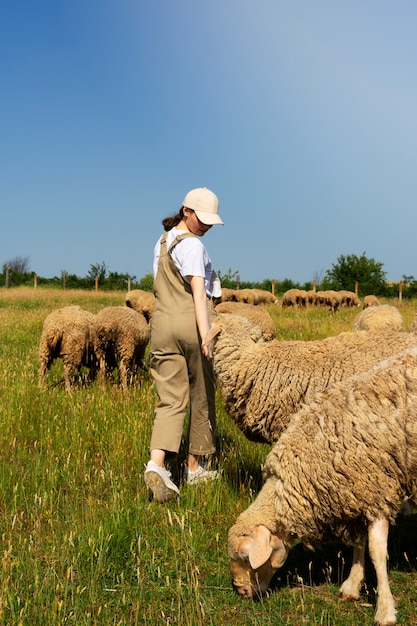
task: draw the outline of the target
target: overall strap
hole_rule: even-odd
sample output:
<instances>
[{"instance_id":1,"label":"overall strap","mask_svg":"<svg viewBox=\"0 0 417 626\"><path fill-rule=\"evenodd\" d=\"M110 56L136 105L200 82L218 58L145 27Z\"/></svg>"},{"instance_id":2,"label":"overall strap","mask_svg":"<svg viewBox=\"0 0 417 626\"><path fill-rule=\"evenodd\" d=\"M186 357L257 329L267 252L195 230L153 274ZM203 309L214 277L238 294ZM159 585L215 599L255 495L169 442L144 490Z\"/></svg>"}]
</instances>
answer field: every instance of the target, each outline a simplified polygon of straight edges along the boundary
<instances>
[{"instance_id":1,"label":"overall strap","mask_svg":"<svg viewBox=\"0 0 417 626\"><path fill-rule=\"evenodd\" d=\"M171 253L173 249L179 242L188 237L193 237L197 236L190 232L186 232L184 233L176 236L169 248L168 252ZM162 244L162 239L161 242Z\"/></svg>"}]
</instances>

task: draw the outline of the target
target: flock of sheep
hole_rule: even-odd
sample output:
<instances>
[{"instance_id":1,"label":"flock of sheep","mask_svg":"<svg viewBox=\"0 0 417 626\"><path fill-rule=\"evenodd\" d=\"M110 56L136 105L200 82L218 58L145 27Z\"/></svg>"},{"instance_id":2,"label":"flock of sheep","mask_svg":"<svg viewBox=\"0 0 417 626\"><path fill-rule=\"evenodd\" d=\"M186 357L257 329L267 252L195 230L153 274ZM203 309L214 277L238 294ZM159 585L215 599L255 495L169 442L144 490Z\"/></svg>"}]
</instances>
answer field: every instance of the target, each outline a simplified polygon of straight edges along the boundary
<instances>
[{"instance_id":1,"label":"flock of sheep","mask_svg":"<svg viewBox=\"0 0 417 626\"><path fill-rule=\"evenodd\" d=\"M264 484L255 501L239 517L228 533L234 586L242 597L257 597L266 592L275 573L284 563L297 538L309 548L332 540L353 546L353 564L350 574L339 590L342 597L358 599L364 576L365 547L367 542L377 578L376 624L396 625L396 611L388 580L386 560L389 524L394 521L405 500L417 505L417 320L406 332L399 309L372 301L356 317L351 331L316 341L283 341L275 339L274 323L266 308L258 305L268 301L262 291L243 290L245 300L238 301L224 290L223 302L216 303L217 315L210 330L214 367L227 412L249 440L271 443L272 447L263 468ZM65 381L68 389L71 368L83 364L103 374L119 362L122 383L126 385L128 376L142 359L149 339L149 325L153 307L152 294L135 290L126 295L126 306L105 308L95 316L77 307L66 307L51 314L45 321L40 347L40 380L54 358L61 357L64 362ZM294 306L306 306L297 301Z\"/></svg>"},{"instance_id":2,"label":"flock of sheep","mask_svg":"<svg viewBox=\"0 0 417 626\"><path fill-rule=\"evenodd\" d=\"M75 305L60 308L50 313L44 320L39 349L39 386L43 387L46 373L56 359L62 359L65 385L66 390L70 393L72 389L71 378L74 373L81 373L83 366L87 369L89 379L93 381L98 372L104 382L106 376L111 376L118 367L121 386L125 389L139 367L142 367L146 348L150 338L150 326L144 315L127 306L109 306L102 309L95 315Z\"/></svg>"}]
</instances>

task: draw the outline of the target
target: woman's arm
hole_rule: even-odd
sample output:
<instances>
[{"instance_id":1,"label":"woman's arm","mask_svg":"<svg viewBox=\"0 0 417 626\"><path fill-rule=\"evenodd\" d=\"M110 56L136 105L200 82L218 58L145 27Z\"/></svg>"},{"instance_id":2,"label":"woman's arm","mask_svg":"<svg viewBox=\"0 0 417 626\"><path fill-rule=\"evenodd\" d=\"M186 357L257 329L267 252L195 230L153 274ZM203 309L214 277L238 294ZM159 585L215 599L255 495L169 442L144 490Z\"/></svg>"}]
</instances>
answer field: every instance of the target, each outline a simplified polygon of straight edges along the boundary
<instances>
[{"instance_id":1,"label":"woman's arm","mask_svg":"<svg viewBox=\"0 0 417 626\"><path fill-rule=\"evenodd\" d=\"M197 325L201 340L205 337L209 329L209 322L207 304L207 297L205 287L204 278L199 276L188 276L193 296L195 313ZM210 345L209 343L202 346L202 351L206 357L210 357Z\"/></svg>"}]
</instances>

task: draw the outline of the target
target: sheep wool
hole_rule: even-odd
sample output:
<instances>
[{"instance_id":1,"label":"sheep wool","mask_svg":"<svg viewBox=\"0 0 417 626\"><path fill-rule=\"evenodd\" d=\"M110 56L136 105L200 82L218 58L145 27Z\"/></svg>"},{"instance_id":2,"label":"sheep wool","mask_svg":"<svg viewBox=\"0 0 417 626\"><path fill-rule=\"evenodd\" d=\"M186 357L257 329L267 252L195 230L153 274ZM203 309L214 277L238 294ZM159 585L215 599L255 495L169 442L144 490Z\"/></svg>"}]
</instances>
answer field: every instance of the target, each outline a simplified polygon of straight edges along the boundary
<instances>
[{"instance_id":1,"label":"sheep wool","mask_svg":"<svg viewBox=\"0 0 417 626\"><path fill-rule=\"evenodd\" d=\"M95 349L100 365L100 375L104 384L105 374L110 374L118 366L121 385L125 390L130 379L136 374L138 367L142 367L146 348L150 338L150 328L144 316L133 309L126 306L108 306L98 312L95 319Z\"/></svg>"},{"instance_id":2,"label":"sheep wool","mask_svg":"<svg viewBox=\"0 0 417 626\"><path fill-rule=\"evenodd\" d=\"M236 587L243 597L265 592L274 573L284 562L296 537L309 548L328 542L340 542L354 546L354 565L349 576L339 589L342 597L358 599L364 575L365 544L368 538L370 556L377 572L378 591L375 622L379 624L396 624L395 607L389 586L386 566L389 523L395 519L405 496L416 504L417 496L417 346L376 365L367 372L337 384L317 395L309 404L302 407L267 457L264 468L264 484L257 498L239 517L229 532L229 550Z\"/></svg>"},{"instance_id":3,"label":"sheep wool","mask_svg":"<svg viewBox=\"0 0 417 626\"><path fill-rule=\"evenodd\" d=\"M400 331L404 331L404 321L400 312L396 307L389 305L375 305L373 306L368 306L355 317L352 326L353 331L361 330L372 331L383 331L387 330Z\"/></svg>"},{"instance_id":4,"label":"sheep wool","mask_svg":"<svg viewBox=\"0 0 417 626\"><path fill-rule=\"evenodd\" d=\"M276 335L276 330L274 321L271 316L265 308L260 306L230 301L228 302L219 303L215 308L217 313L227 313L240 315L248 319L251 323L260 327L263 338L267 341L274 339Z\"/></svg>"},{"instance_id":5,"label":"sheep wool","mask_svg":"<svg viewBox=\"0 0 417 626\"><path fill-rule=\"evenodd\" d=\"M126 306L130 307L139 313L143 314L148 323L152 322L151 321L155 302L155 298L154 293L139 289L135 289L130 291L126 294L125 301Z\"/></svg>"},{"instance_id":6,"label":"sheep wool","mask_svg":"<svg viewBox=\"0 0 417 626\"><path fill-rule=\"evenodd\" d=\"M241 316L219 313L208 334L213 339L213 364L224 399L226 410L246 437L253 441L272 443L276 441L288 425L290 418L304 402L309 402L315 394L335 382L346 379L356 373L363 372L381 360L417 344L417 335L413 333L387 331L383 332L367 332L345 333L322 340L306 341L283 341L275 339L268 342L263 341L260 329Z\"/></svg>"},{"instance_id":7,"label":"sheep wool","mask_svg":"<svg viewBox=\"0 0 417 626\"><path fill-rule=\"evenodd\" d=\"M66 391L70 393L72 389L71 380L71 374L80 373L82 366L88 367L91 379L95 376L97 363L94 348L94 315L77 305L70 305L51 312L44 320L38 353L39 371L39 388L43 387L46 372L56 359L62 359L65 385Z\"/></svg>"}]
</instances>

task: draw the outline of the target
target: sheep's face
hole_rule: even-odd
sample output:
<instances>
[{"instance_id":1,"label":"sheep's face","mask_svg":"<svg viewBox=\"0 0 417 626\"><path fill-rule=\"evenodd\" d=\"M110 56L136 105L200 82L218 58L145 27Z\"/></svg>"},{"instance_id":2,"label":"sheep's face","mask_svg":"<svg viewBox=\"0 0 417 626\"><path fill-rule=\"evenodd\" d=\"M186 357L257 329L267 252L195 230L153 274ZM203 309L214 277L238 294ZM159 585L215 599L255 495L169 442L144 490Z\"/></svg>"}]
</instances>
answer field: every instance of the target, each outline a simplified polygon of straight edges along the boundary
<instances>
[{"instance_id":1,"label":"sheep's face","mask_svg":"<svg viewBox=\"0 0 417 626\"><path fill-rule=\"evenodd\" d=\"M250 598L264 595L267 591L274 574L284 563L290 548L276 535L270 532L265 526L260 525L255 527L249 535L244 535L237 538L236 549L230 549L232 557L231 564L234 587L241 596Z\"/></svg>"},{"instance_id":2,"label":"sheep's face","mask_svg":"<svg viewBox=\"0 0 417 626\"><path fill-rule=\"evenodd\" d=\"M239 559L232 560L231 564L234 587L240 596L247 598L260 597L266 593L273 576L276 570L272 568L269 560L262 566L256 570L252 569L248 559Z\"/></svg>"}]
</instances>

